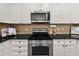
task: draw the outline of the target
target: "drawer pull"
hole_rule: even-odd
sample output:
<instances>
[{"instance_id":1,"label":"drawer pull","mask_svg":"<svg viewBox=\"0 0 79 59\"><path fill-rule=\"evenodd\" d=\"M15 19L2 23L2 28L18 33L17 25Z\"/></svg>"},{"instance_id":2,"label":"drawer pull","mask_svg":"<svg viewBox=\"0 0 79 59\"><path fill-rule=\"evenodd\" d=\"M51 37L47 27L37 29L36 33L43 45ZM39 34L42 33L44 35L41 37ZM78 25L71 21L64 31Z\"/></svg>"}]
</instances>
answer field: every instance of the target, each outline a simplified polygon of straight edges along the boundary
<instances>
[{"instance_id":1,"label":"drawer pull","mask_svg":"<svg viewBox=\"0 0 79 59\"><path fill-rule=\"evenodd\" d=\"M21 53L20 51L19 54Z\"/></svg>"},{"instance_id":2,"label":"drawer pull","mask_svg":"<svg viewBox=\"0 0 79 59\"><path fill-rule=\"evenodd\" d=\"M72 42L71 40L70 43Z\"/></svg>"},{"instance_id":3,"label":"drawer pull","mask_svg":"<svg viewBox=\"0 0 79 59\"><path fill-rule=\"evenodd\" d=\"M19 45L21 43L19 40Z\"/></svg>"},{"instance_id":4,"label":"drawer pull","mask_svg":"<svg viewBox=\"0 0 79 59\"><path fill-rule=\"evenodd\" d=\"M21 48L20 45L19 48Z\"/></svg>"},{"instance_id":5,"label":"drawer pull","mask_svg":"<svg viewBox=\"0 0 79 59\"><path fill-rule=\"evenodd\" d=\"M57 42L60 43L60 41Z\"/></svg>"},{"instance_id":6,"label":"drawer pull","mask_svg":"<svg viewBox=\"0 0 79 59\"><path fill-rule=\"evenodd\" d=\"M63 47L65 46L64 44Z\"/></svg>"},{"instance_id":7,"label":"drawer pull","mask_svg":"<svg viewBox=\"0 0 79 59\"><path fill-rule=\"evenodd\" d=\"M67 45L64 46L67 47Z\"/></svg>"}]
</instances>

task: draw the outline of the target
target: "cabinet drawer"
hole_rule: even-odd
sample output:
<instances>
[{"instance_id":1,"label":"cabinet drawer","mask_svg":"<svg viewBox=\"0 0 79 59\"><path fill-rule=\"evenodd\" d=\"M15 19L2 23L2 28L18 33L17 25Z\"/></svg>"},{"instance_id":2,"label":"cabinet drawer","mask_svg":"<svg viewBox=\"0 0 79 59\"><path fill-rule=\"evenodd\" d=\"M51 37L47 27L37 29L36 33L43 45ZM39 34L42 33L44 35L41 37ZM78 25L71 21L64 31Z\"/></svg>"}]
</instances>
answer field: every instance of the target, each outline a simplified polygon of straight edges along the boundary
<instances>
[{"instance_id":1,"label":"cabinet drawer","mask_svg":"<svg viewBox=\"0 0 79 59\"><path fill-rule=\"evenodd\" d=\"M76 39L69 39L65 40L65 45L72 45L76 44Z\"/></svg>"},{"instance_id":2,"label":"cabinet drawer","mask_svg":"<svg viewBox=\"0 0 79 59\"><path fill-rule=\"evenodd\" d=\"M12 40L11 44L12 42L12 46L28 46L28 41L26 40Z\"/></svg>"},{"instance_id":3,"label":"cabinet drawer","mask_svg":"<svg viewBox=\"0 0 79 59\"><path fill-rule=\"evenodd\" d=\"M17 47L12 47L12 49L28 49L28 45L27 47L20 46L22 47L19 46Z\"/></svg>"},{"instance_id":4,"label":"cabinet drawer","mask_svg":"<svg viewBox=\"0 0 79 59\"><path fill-rule=\"evenodd\" d=\"M15 53L12 53L12 55L17 56L27 56L28 54L29 53L19 52L21 53L17 52L13 52Z\"/></svg>"},{"instance_id":5,"label":"cabinet drawer","mask_svg":"<svg viewBox=\"0 0 79 59\"><path fill-rule=\"evenodd\" d=\"M16 40L18 41L12 41L12 44L28 44L28 41L20 41Z\"/></svg>"},{"instance_id":6,"label":"cabinet drawer","mask_svg":"<svg viewBox=\"0 0 79 59\"><path fill-rule=\"evenodd\" d=\"M27 44L12 44L12 47L19 47L19 46L23 47L27 47L29 45Z\"/></svg>"},{"instance_id":7,"label":"cabinet drawer","mask_svg":"<svg viewBox=\"0 0 79 59\"><path fill-rule=\"evenodd\" d=\"M64 44L64 40L63 39L61 40L53 40L53 44L56 45L63 45Z\"/></svg>"},{"instance_id":8,"label":"cabinet drawer","mask_svg":"<svg viewBox=\"0 0 79 59\"><path fill-rule=\"evenodd\" d=\"M29 51L27 50L29 49L13 49L12 52L24 52L24 53Z\"/></svg>"}]
</instances>

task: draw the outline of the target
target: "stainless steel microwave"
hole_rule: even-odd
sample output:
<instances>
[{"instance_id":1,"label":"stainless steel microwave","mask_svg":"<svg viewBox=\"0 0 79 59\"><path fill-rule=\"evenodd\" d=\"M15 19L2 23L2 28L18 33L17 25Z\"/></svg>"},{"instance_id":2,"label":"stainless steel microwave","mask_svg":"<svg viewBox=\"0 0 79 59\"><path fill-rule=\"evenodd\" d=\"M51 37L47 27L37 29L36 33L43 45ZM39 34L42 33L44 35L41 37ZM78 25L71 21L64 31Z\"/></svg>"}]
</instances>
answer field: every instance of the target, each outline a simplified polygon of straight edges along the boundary
<instances>
[{"instance_id":1,"label":"stainless steel microwave","mask_svg":"<svg viewBox=\"0 0 79 59\"><path fill-rule=\"evenodd\" d=\"M79 26L74 26L72 27L71 28L71 37L74 38L78 38L79 40Z\"/></svg>"},{"instance_id":2,"label":"stainless steel microwave","mask_svg":"<svg viewBox=\"0 0 79 59\"><path fill-rule=\"evenodd\" d=\"M46 12L42 11L41 12L39 11L33 11L35 12L31 12L31 21L34 22L49 22L50 20L50 11L44 11Z\"/></svg>"}]
</instances>

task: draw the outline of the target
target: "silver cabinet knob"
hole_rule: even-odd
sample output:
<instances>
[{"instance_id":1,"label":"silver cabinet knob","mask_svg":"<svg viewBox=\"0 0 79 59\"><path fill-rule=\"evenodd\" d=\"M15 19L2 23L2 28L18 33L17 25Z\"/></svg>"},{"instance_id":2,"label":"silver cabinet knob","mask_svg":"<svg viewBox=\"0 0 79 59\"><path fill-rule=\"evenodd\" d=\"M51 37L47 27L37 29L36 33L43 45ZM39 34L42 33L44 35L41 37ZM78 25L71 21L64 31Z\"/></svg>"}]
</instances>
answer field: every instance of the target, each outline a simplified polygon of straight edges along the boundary
<instances>
[{"instance_id":1,"label":"silver cabinet knob","mask_svg":"<svg viewBox=\"0 0 79 59\"><path fill-rule=\"evenodd\" d=\"M64 46L67 47L67 45Z\"/></svg>"},{"instance_id":2,"label":"silver cabinet knob","mask_svg":"<svg viewBox=\"0 0 79 59\"><path fill-rule=\"evenodd\" d=\"M21 53L19 50L19 55Z\"/></svg>"},{"instance_id":3,"label":"silver cabinet knob","mask_svg":"<svg viewBox=\"0 0 79 59\"><path fill-rule=\"evenodd\" d=\"M57 42L60 43L60 41Z\"/></svg>"},{"instance_id":4,"label":"silver cabinet knob","mask_svg":"<svg viewBox=\"0 0 79 59\"><path fill-rule=\"evenodd\" d=\"M21 41L18 42L21 43Z\"/></svg>"},{"instance_id":5,"label":"silver cabinet knob","mask_svg":"<svg viewBox=\"0 0 79 59\"><path fill-rule=\"evenodd\" d=\"M63 47L65 46L64 44Z\"/></svg>"},{"instance_id":6,"label":"silver cabinet knob","mask_svg":"<svg viewBox=\"0 0 79 59\"><path fill-rule=\"evenodd\" d=\"M18 47L21 48L21 46Z\"/></svg>"},{"instance_id":7,"label":"silver cabinet knob","mask_svg":"<svg viewBox=\"0 0 79 59\"><path fill-rule=\"evenodd\" d=\"M70 43L72 42L71 40Z\"/></svg>"}]
</instances>

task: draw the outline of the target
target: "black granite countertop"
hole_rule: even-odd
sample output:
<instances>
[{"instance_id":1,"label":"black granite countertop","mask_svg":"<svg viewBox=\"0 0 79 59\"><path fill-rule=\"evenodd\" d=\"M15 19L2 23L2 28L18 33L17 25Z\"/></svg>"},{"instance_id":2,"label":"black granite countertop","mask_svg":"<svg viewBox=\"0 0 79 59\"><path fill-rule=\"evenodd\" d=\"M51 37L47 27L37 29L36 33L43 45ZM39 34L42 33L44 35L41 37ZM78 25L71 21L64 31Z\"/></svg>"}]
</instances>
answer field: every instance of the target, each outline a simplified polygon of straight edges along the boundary
<instances>
[{"instance_id":1,"label":"black granite countertop","mask_svg":"<svg viewBox=\"0 0 79 59\"><path fill-rule=\"evenodd\" d=\"M70 34L59 34L55 35L50 36L54 39L72 39Z\"/></svg>"},{"instance_id":2,"label":"black granite countertop","mask_svg":"<svg viewBox=\"0 0 79 59\"><path fill-rule=\"evenodd\" d=\"M49 37L53 40L54 39L78 39L76 38L72 38L70 34L58 34L56 35L52 35ZM29 39L31 36L31 34L18 34L13 38L8 38L11 39L25 39L29 40Z\"/></svg>"},{"instance_id":3,"label":"black granite countertop","mask_svg":"<svg viewBox=\"0 0 79 59\"><path fill-rule=\"evenodd\" d=\"M0 38L0 42L1 40L2 39L5 41L6 40L12 40L10 39L16 40L23 39L21 40L25 39L23 40L29 40L29 39L31 36L31 34L18 34L15 36L8 36L7 38L1 38L1 35ZM76 38L72 38L70 34L58 34L56 35L52 35L50 36L51 40L56 39L78 39ZM48 40L50 40L49 38Z\"/></svg>"},{"instance_id":4,"label":"black granite countertop","mask_svg":"<svg viewBox=\"0 0 79 59\"><path fill-rule=\"evenodd\" d=\"M15 36L9 36L8 39L18 39L16 40L20 39L24 40L23 39L29 40L27 39L32 35L30 34L18 34Z\"/></svg>"}]
</instances>

